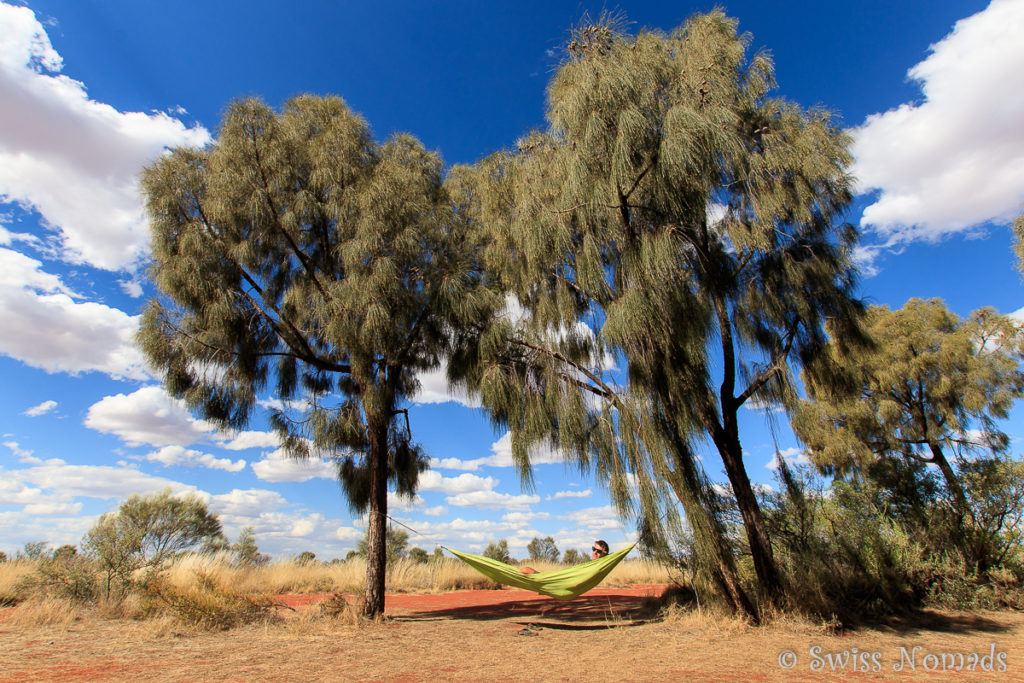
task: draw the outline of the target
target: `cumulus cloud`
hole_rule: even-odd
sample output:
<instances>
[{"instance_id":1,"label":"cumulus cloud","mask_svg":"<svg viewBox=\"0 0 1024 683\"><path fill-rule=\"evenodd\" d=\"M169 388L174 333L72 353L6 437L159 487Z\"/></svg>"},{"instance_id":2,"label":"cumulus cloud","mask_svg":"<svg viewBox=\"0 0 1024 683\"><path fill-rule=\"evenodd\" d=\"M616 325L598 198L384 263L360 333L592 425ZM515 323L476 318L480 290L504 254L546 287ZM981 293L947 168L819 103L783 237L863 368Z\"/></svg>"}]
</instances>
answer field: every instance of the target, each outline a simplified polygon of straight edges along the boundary
<instances>
[{"instance_id":1,"label":"cumulus cloud","mask_svg":"<svg viewBox=\"0 0 1024 683\"><path fill-rule=\"evenodd\" d=\"M511 512L501 516L503 520L513 524L525 524L534 520L539 519L545 520L551 517L550 513L544 512Z\"/></svg>"},{"instance_id":2,"label":"cumulus cloud","mask_svg":"<svg viewBox=\"0 0 1024 683\"><path fill-rule=\"evenodd\" d=\"M861 225L870 226L891 243L922 239L933 239L989 221L1005 221L1020 210L1024 197L1024 90L1016 85L1024 68L1024 4L1016 0L993 0L986 10L957 22L952 32L930 48L932 54L909 70L908 77L920 83L924 99L919 103L907 103L885 113L871 115L853 132L854 175L858 178L861 192L879 192L873 203L865 209Z\"/></svg>"},{"instance_id":3,"label":"cumulus cloud","mask_svg":"<svg viewBox=\"0 0 1024 683\"><path fill-rule=\"evenodd\" d=\"M338 526L334 533L335 537L340 541L345 542L358 541L365 533L361 530L353 527L343 526Z\"/></svg>"},{"instance_id":4,"label":"cumulus cloud","mask_svg":"<svg viewBox=\"0 0 1024 683\"><path fill-rule=\"evenodd\" d=\"M545 499L551 501L566 498L586 498L592 495L591 489L588 489L580 491L570 491L572 490L559 491L550 496Z\"/></svg>"},{"instance_id":5,"label":"cumulus cloud","mask_svg":"<svg viewBox=\"0 0 1024 683\"><path fill-rule=\"evenodd\" d=\"M120 499L132 494L153 492L169 487L176 493L196 491L195 487L164 478L147 474L131 467L98 465L71 465L60 459L53 458L38 463L31 467L18 470L0 470L0 481L4 481L8 487L21 486L18 495L22 498L33 495L32 490L39 489L38 498L21 501L27 503L71 503L74 497L85 497L103 499ZM15 489L9 488L8 495Z\"/></svg>"},{"instance_id":6,"label":"cumulus cloud","mask_svg":"<svg viewBox=\"0 0 1024 683\"><path fill-rule=\"evenodd\" d=\"M422 372L417 375L417 379L420 385L419 391L412 397L412 402L420 404L433 404L453 402L472 408L479 407L481 404L478 398L469 396L465 390L459 387L454 387L449 384L447 377L447 364L442 361L441 365L436 369Z\"/></svg>"},{"instance_id":7,"label":"cumulus cloud","mask_svg":"<svg viewBox=\"0 0 1024 683\"><path fill-rule=\"evenodd\" d=\"M33 451L21 448L18 442L12 441L6 441L2 444L12 451L12 453L20 462L36 464L42 463L43 461L33 455Z\"/></svg>"},{"instance_id":8,"label":"cumulus cloud","mask_svg":"<svg viewBox=\"0 0 1024 683\"><path fill-rule=\"evenodd\" d=\"M779 457L787 459L787 465L799 465L810 464L810 461L803 449L797 448L787 448L774 454L772 459L766 466L767 469L776 470L779 468Z\"/></svg>"},{"instance_id":9,"label":"cumulus cloud","mask_svg":"<svg viewBox=\"0 0 1024 683\"><path fill-rule=\"evenodd\" d=\"M446 458L442 459L432 458L430 464L432 468L475 471L483 467L513 467L511 443L511 432L506 432L503 436L491 445L492 455L468 460L463 460L456 458ZM539 447L530 450L530 460L533 465L564 462L564 458L559 452L549 447Z\"/></svg>"},{"instance_id":10,"label":"cumulus cloud","mask_svg":"<svg viewBox=\"0 0 1024 683\"><path fill-rule=\"evenodd\" d=\"M263 459L252 463L252 469L259 479L275 483L286 482L303 482L315 478L333 479L338 475L334 464L327 459L312 457L305 460L297 460L288 456L281 448L263 455Z\"/></svg>"},{"instance_id":11,"label":"cumulus cloud","mask_svg":"<svg viewBox=\"0 0 1024 683\"><path fill-rule=\"evenodd\" d=\"M540 496L523 494L518 495L502 493L491 490L484 490L457 494L446 498L446 502L451 505L458 506L474 507L482 509L509 510L527 510L531 504L539 503Z\"/></svg>"},{"instance_id":12,"label":"cumulus cloud","mask_svg":"<svg viewBox=\"0 0 1024 683\"><path fill-rule=\"evenodd\" d=\"M51 373L66 372L73 374L94 371L104 373L116 379L145 379L149 377L142 355L132 341L140 323L138 317L96 302L82 301L54 275L41 270L42 263L13 250L0 247L0 321L0 353Z\"/></svg>"},{"instance_id":13,"label":"cumulus cloud","mask_svg":"<svg viewBox=\"0 0 1024 683\"><path fill-rule=\"evenodd\" d=\"M411 500L403 496L399 496L395 491L389 491L387 495L388 497L388 507L389 511L399 512L413 512L430 516L440 516L447 513L448 508L443 505L428 507L425 500L420 495L415 495Z\"/></svg>"},{"instance_id":14,"label":"cumulus cloud","mask_svg":"<svg viewBox=\"0 0 1024 683\"><path fill-rule=\"evenodd\" d=\"M448 494L464 494L491 490L498 484L498 480L492 477L480 477L476 475L465 473L451 478L443 476L432 470L428 470L420 474L419 481L419 490L424 491L430 491Z\"/></svg>"},{"instance_id":15,"label":"cumulus cloud","mask_svg":"<svg viewBox=\"0 0 1024 683\"><path fill-rule=\"evenodd\" d=\"M264 489L250 489L246 490L234 489L227 494L213 495L209 497L209 504L212 509L227 516L253 517L265 512L275 510L286 504L284 497L278 492Z\"/></svg>"},{"instance_id":16,"label":"cumulus cloud","mask_svg":"<svg viewBox=\"0 0 1024 683\"><path fill-rule=\"evenodd\" d=\"M24 415L30 417L37 417L51 412L59 404L53 400L48 400L29 408L22 413Z\"/></svg>"},{"instance_id":17,"label":"cumulus cloud","mask_svg":"<svg viewBox=\"0 0 1024 683\"><path fill-rule=\"evenodd\" d=\"M290 532L291 536L300 538L309 537L323 521L323 515L316 513L311 514L311 515L294 520Z\"/></svg>"},{"instance_id":18,"label":"cumulus cloud","mask_svg":"<svg viewBox=\"0 0 1024 683\"><path fill-rule=\"evenodd\" d=\"M136 177L143 166L158 157L166 147L206 145L212 138L202 126L188 128L180 121L164 113L121 112L104 103L88 99L84 84L61 74L62 57L53 49L45 30L30 9L0 3L0 100L5 103L0 109L0 200L32 207L58 232L65 259L115 271L135 264L145 249L148 235Z\"/></svg>"},{"instance_id":19,"label":"cumulus cloud","mask_svg":"<svg viewBox=\"0 0 1024 683\"><path fill-rule=\"evenodd\" d=\"M613 530L620 530L623 526L614 507L606 506L586 508L567 513L560 518L575 522L582 528L590 531Z\"/></svg>"},{"instance_id":20,"label":"cumulus cloud","mask_svg":"<svg viewBox=\"0 0 1024 683\"><path fill-rule=\"evenodd\" d=\"M193 418L189 413L183 402L170 398L160 386L146 386L130 394L118 394L105 397L89 408L84 424L94 430L115 435L134 447L143 444L159 447L175 445L184 446L207 439L214 430L213 426L207 422Z\"/></svg>"},{"instance_id":21,"label":"cumulus cloud","mask_svg":"<svg viewBox=\"0 0 1024 683\"><path fill-rule=\"evenodd\" d=\"M279 440L275 433L263 431L240 431L229 440L220 444L224 448L231 450L245 450L251 448L275 448L279 446Z\"/></svg>"},{"instance_id":22,"label":"cumulus cloud","mask_svg":"<svg viewBox=\"0 0 1024 683\"><path fill-rule=\"evenodd\" d=\"M211 454L185 448L178 445L170 445L143 456L147 460L161 463L165 466L173 466L202 467L222 470L230 472L238 472L245 468L247 462L243 459L233 461L228 458L218 458Z\"/></svg>"},{"instance_id":23,"label":"cumulus cloud","mask_svg":"<svg viewBox=\"0 0 1024 683\"><path fill-rule=\"evenodd\" d=\"M38 503L25 505L23 509L24 513L31 515L40 515L44 516L61 515L72 515L79 514L83 506L79 501L75 503Z\"/></svg>"}]
</instances>

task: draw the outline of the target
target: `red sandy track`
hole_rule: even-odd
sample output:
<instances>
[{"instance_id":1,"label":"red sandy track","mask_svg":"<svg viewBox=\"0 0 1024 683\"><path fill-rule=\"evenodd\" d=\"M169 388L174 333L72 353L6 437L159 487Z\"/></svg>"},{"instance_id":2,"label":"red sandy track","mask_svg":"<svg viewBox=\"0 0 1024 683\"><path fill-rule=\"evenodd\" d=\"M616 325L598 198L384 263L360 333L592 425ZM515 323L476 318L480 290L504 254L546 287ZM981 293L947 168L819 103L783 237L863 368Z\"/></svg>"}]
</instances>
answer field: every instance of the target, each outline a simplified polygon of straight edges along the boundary
<instances>
[{"instance_id":1,"label":"red sandy track","mask_svg":"<svg viewBox=\"0 0 1024 683\"><path fill-rule=\"evenodd\" d=\"M498 619L512 617L563 618L600 620L628 618L642 610L645 599L657 597L665 590L665 585L635 585L621 588L596 588L577 598L570 600L557 600L519 589L483 590L466 590L434 594L387 594L385 600L385 614L392 616L415 617L446 617L488 619ZM275 598L291 607L310 606L330 599L332 594L279 595ZM358 596L345 595L350 602L358 602Z\"/></svg>"}]
</instances>

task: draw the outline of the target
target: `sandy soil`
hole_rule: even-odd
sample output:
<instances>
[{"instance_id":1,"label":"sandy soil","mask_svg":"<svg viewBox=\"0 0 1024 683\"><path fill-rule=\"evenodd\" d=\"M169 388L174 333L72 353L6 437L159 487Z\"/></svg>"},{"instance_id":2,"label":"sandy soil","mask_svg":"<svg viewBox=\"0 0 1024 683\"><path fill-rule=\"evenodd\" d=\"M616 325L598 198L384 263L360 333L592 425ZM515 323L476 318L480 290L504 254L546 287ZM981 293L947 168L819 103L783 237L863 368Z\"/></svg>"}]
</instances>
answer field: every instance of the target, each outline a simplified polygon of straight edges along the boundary
<instances>
[{"instance_id":1,"label":"sandy soil","mask_svg":"<svg viewBox=\"0 0 1024 683\"><path fill-rule=\"evenodd\" d=\"M67 629L11 629L0 614L0 681L179 681L262 681L353 680L398 681L723 680L727 681L916 680L1024 681L1024 613L929 613L837 635L811 624L781 623L755 629L736 622L694 614L661 620L652 616L644 601L657 590L653 587L597 589L576 600L560 602L517 590L469 591L432 595L388 595L386 621L356 626L313 617L323 596L288 596L298 612L287 611L281 622L216 633L195 632L165 623L104 621L86 618ZM947 669L970 664L973 654L977 661L973 672Z\"/></svg>"}]
</instances>

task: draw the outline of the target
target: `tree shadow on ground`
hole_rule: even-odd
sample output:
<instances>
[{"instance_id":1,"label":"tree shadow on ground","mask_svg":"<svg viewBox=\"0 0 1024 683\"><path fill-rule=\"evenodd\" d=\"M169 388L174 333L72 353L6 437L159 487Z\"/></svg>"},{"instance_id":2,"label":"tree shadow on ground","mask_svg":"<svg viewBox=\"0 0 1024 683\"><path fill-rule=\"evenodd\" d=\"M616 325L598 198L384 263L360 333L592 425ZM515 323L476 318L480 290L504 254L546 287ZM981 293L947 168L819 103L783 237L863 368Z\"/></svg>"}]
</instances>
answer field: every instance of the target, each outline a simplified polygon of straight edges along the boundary
<instances>
[{"instance_id":1,"label":"tree shadow on ground","mask_svg":"<svg viewBox=\"0 0 1024 683\"><path fill-rule=\"evenodd\" d=\"M945 613L929 610L922 610L863 622L850 630L868 629L896 634L903 636L910 636L928 632L967 635L977 633L1002 633L1010 631L1011 627L981 614L969 613Z\"/></svg>"},{"instance_id":2,"label":"tree shadow on ground","mask_svg":"<svg viewBox=\"0 0 1024 683\"><path fill-rule=\"evenodd\" d=\"M652 599L639 596L584 596L573 600L561 601L550 599L509 600L492 604L464 606L416 611L395 618L401 620L416 621L450 619L464 619L481 621L515 619L525 626L530 625L546 628L568 630L597 630L616 627L641 625L648 622L657 612L657 606L652 606Z\"/></svg>"}]
</instances>

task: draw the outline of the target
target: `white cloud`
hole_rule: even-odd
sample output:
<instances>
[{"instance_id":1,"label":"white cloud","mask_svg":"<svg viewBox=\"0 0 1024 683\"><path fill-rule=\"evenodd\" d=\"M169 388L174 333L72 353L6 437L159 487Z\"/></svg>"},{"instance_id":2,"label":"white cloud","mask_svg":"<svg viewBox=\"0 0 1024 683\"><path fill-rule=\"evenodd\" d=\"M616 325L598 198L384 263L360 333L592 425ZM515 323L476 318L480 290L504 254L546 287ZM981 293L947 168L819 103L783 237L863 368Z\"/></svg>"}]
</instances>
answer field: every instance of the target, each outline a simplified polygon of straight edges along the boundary
<instances>
[{"instance_id":1,"label":"white cloud","mask_svg":"<svg viewBox=\"0 0 1024 683\"><path fill-rule=\"evenodd\" d=\"M81 542L82 537L94 522L94 518L74 513L65 517L58 513L53 515L30 513L23 510L0 512L0 528L6 531L3 538L3 544L9 549L28 542L37 542L44 538L52 548L65 543L76 544ZM59 505L40 504L39 510L57 510ZM68 509L74 509L73 505Z\"/></svg>"},{"instance_id":2,"label":"white cloud","mask_svg":"<svg viewBox=\"0 0 1024 683\"><path fill-rule=\"evenodd\" d=\"M357 541L363 537L364 533L362 530L353 527L339 526L335 531L334 536L340 541L344 542Z\"/></svg>"},{"instance_id":3,"label":"white cloud","mask_svg":"<svg viewBox=\"0 0 1024 683\"><path fill-rule=\"evenodd\" d=\"M287 503L283 496L277 492L264 489L250 489L246 490L234 489L227 494L213 495L209 497L211 509L230 517L256 517L263 513L276 510Z\"/></svg>"},{"instance_id":4,"label":"white cloud","mask_svg":"<svg viewBox=\"0 0 1024 683\"><path fill-rule=\"evenodd\" d=\"M305 517L295 520L290 531L290 535L294 537L309 537L320 524L323 520L323 514L315 513Z\"/></svg>"},{"instance_id":5,"label":"white cloud","mask_svg":"<svg viewBox=\"0 0 1024 683\"><path fill-rule=\"evenodd\" d=\"M550 519L550 513L544 512L511 512L501 516L503 520L513 524L525 524L537 519Z\"/></svg>"},{"instance_id":6,"label":"white cloud","mask_svg":"<svg viewBox=\"0 0 1024 683\"><path fill-rule=\"evenodd\" d=\"M105 397L89 408L84 424L88 427L104 433L115 434L130 445L146 444L158 447L173 445L185 446L208 438L215 429L209 423L192 418L183 402L171 398L160 386L146 386L128 395L120 394Z\"/></svg>"},{"instance_id":7,"label":"white cloud","mask_svg":"<svg viewBox=\"0 0 1024 683\"><path fill-rule=\"evenodd\" d=\"M419 491L431 491L449 494L467 494L486 491L490 491L498 484L498 480L492 477L480 477L476 475L465 473L451 478L443 476L432 470L427 470L419 475Z\"/></svg>"},{"instance_id":8,"label":"white cloud","mask_svg":"<svg viewBox=\"0 0 1024 683\"><path fill-rule=\"evenodd\" d=\"M276 448L280 445L279 440L275 433L263 431L240 431L230 440L220 444L224 448L231 450L245 450L251 448Z\"/></svg>"},{"instance_id":9,"label":"white cloud","mask_svg":"<svg viewBox=\"0 0 1024 683\"><path fill-rule=\"evenodd\" d=\"M41 239L29 233L13 233L7 230L0 224L0 246L7 246L17 241L28 243L38 248L42 245ZM6 216L0 216L0 220L6 219Z\"/></svg>"},{"instance_id":10,"label":"white cloud","mask_svg":"<svg viewBox=\"0 0 1024 683\"><path fill-rule=\"evenodd\" d=\"M764 414L779 414L784 412L783 406L777 403L766 401L756 398L751 398L744 403L743 407L752 411Z\"/></svg>"},{"instance_id":11,"label":"white cloud","mask_svg":"<svg viewBox=\"0 0 1024 683\"><path fill-rule=\"evenodd\" d=\"M47 498L42 489L27 485L23 482L17 481L9 477L0 478L0 505L32 505L39 504Z\"/></svg>"},{"instance_id":12,"label":"white cloud","mask_svg":"<svg viewBox=\"0 0 1024 683\"><path fill-rule=\"evenodd\" d=\"M71 502L74 497L86 497L104 499L120 499L135 493L148 493L169 487L176 493L195 491L194 486L147 474L131 467L96 465L71 465L62 460L53 458L22 470L0 470L3 480L44 490L47 500L34 500L25 502Z\"/></svg>"},{"instance_id":13,"label":"white cloud","mask_svg":"<svg viewBox=\"0 0 1024 683\"><path fill-rule=\"evenodd\" d=\"M39 464L43 462L41 459L33 456L33 451L20 448L19 443L12 441L7 441L2 444L10 449L20 462L26 463Z\"/></svg>"},{"instance_id":14,"label":"white cloud","mask_svg":"<svg viewBox=\"0 0 1024 683\"><path fill-rule=\"evenodd\" d=\"M511 444L511 432L506 432L503 436L491 445L492 455L469 460L463 460L456 458L446 458L442 459L432 458L430 464L432 468L475 471L482 467L513 467ZM564 462L563 456L549 446L535 447L530 452L530 460L532 465L556 463Z\"/></svg>"},{"instance_id":15,"label":"white cloud","mask_svg":"<svg viewBox=\"0 0 1024 683\"><path fill-rule=\"evenodd\" d=\"M582 491L559 491L546 498L548 501L566 498L586 498L592 495L591 489L587 489Z\"/></svg>"},{"instance_id":16,"label":"white cloud","mask_svg":"<svg viewBox=\"0 0 1024 683\"><path fill-rule=\"evenodd\" d=\"M118 282L119 286L124 293L133 298L140 298L143 294L143 290L142 283L136 279L130 279L128 280L121 280Z\"/></svg>"},{"instance_id":17,"label":"white cloud","mask_svg":"<svg viewBox=\"0 0 1024 683\"><path fill-rule=\"evenodd\" d=\"M606 506L586 508L567 513L560 518L575 522L583 529L590 531L611 530L621 530L623 526L614 507Z\"/></svg>"},{"instance_id":18,"label":"white cloud","mask_svg":"<svg viewBox=\"0 0 1024 683\"><path fill-rule=\"evenodd\" d=\"M76 301L75 294L61 283L57 276L41 271L42 263L10 249L0 248L0 321L0 353L51 373L66 372L73 374L92 371L102 372L116 379L145 379L149 377L142 355L133 342L139 323L138 317L96 302Z\"/></svg>"},{"instance_id":19,"label":"white cloud","mask_svg":"<svg viewBox=\"0 0 1024 683\"><path fill-rule=\"evenodd\" d=\"M439 367L433 370L425 371L418 374L417 379L420 385L420 389L411 399L414 403L423 404L432 404L454 402L468 407L475 408L481 405L479 398L469 396L465 390L460 387L453 387L449 385L447 377L447 365L443 360Z\"/></svg>"},{"instance_id":20,"label":"white cloud","mask_svg":"<svg viewBox=\"0 0 1024 683\"><path fill-rule=\"evenodd\" d=\"M144 456L146 460L159 462L166 466L178 465L192 467L199 466L211 469L217 469L232 472L238 472L245 468L247 462L243 459L233 461L228 458L218 458L208 453L187 449L179 445L170 445Z\"/></svg>"},{"instance_id":21,"label":"white cloud","mask_svg":"<svg viewBox=\"0 0 1024 683\"><path fill-rule=\"evenodd\" d=\"M80 513L82 508L82 503L78 502L76 503L42 503L28 504L24 506L23 512L29 515L42 515L46 516L53 515L75 515Z\"/></svg>"},{"instance_id":22,"label":"white cloud","mask_svg":"<svg viewBox=\"0 0 1024 683\"><path fill-rule=\"evenodd\" d=\"M787 460L787 465L801 465L810 464L810 460L803 449L795 448L788 448L774 454L772 459L766 466L767 469L776 470L779 468L779 460L780 456Z\"/></svg>"},{"instance_id":23,"label":"white cloud","mask_svg":"<svg viewBox=\"0 0 1024 683\"><path fill-rule=\"evenodd\" d=\"M389 491L387 495L388 499L388 510L392 512L413 512L430 516L440 516L447 513L448 508L443 505L427 507L426 502L421 496L415 495L412 500L398 494L393 491Z\"/></svg>"},{"instance_id":24,"label":"white cloud","mask_svg":"<svg viewBox=\"0 0 1024 683\"><path fill-rule=\"evenodd\" d=\"M527 510L531 504L539 503L540 496L522 494L518 495L501 493L491 490L482 490L456 494L446 498L446 502L451 505L457 506L474 507L482 509L511 510Z\"/></svg>"},{"instance_id":25,"label":"white cloud","mask_svg":"<svg viewBox=\"0 0 1024 683\"><path fill-rule=\"evenodd\" d=\"M22 414L31 417L36 417L44 415L52 411L59 404L53 400L47 400L24 411Z\"/></svg>"},{"instance_id":26,"label":"white cloud","mask_svg":"<svg viewBox=\"0 0 1024 683\"><path fill-rule=\"evenodd\" d=\"M111 106L89 99L83 83L59 74L63 60L53 48L44 29L29 8L0 4L0 100L5 104L0 109L0 199L33 207L59 232L66 259L114 271L133 265L144 251L148 237L136 176L143 166L158 157L165 148L182 145L200 146L210 142L210 134L200 126L188 128L180 121L164 113L119 112Z\"/></svg>"},{"instance_id":27,"label":"white cloud","mask_svg":"<svg viewBox=\"0 0 1024 683\"><path fill-rule=\"evenodd\" d=\"M305 460L297 460L288 456L281 448L265 454L262 460L252 463L252 469L259 479L275 483L286 482L303 482L315 478L335 479L337 475L336 467L331 461L321 458L312 457Z\"/></svg>"},{"instance_id":28,"label":"white cloud","mask_svg":"<svg viewBox=\"0 0 1024 683\"><path fill-rule=\"evenodd\" d=\"M992 220L1005 221L1020 210L1024 197L1024 89L1016 86L1024 69L1024 4L1016 0L993 0L987 9L958 22L951 33L931 47L931 55L908 71L908 77L920 82L924 98L920 104L904 104L885 113L872 115L854 132L854 172L862 192L878 190L880 196L863 212L862 225L872 226L891 243L935 238Z\"/></svg>"}]
</instances>

